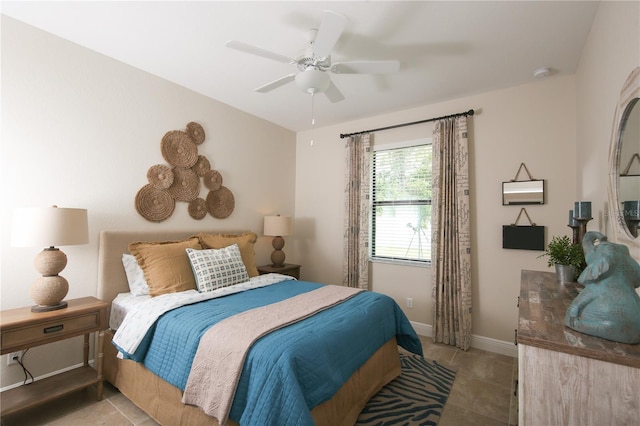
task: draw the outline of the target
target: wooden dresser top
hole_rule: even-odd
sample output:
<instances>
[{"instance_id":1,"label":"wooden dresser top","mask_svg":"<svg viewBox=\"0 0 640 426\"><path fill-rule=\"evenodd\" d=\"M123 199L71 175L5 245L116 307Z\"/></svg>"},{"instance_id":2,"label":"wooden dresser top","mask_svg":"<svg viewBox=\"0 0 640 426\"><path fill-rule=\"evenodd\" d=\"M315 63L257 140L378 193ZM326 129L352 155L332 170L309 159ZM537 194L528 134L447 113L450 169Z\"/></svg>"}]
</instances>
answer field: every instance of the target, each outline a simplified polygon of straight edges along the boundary
<instances>
[{"instance_id":1,"label":"wooden dresser top","mask_svg":"<svg viewBox=\"0 0 640 426\"><path fill-rule=\"evenodd\" d=\"M564 319L568 306L578 293L574 284L564 285L558 282L554 273L537 271L523 270L521 277L521 287L519 299L519 319L517 339L518 343L537 347L629 366L640 368L640 344L632 345L611 341L581 333L564 326Z\"/></svg>"}]
</instances>

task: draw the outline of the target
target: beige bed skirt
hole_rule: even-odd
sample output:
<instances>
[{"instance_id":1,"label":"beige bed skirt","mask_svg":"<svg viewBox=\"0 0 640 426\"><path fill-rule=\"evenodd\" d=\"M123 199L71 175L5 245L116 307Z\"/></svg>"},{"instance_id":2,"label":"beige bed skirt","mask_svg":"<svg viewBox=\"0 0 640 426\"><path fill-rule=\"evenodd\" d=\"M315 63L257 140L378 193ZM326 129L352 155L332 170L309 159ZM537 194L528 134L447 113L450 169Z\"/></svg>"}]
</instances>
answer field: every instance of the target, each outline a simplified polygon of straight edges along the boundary
<instances>
[{"instance_id":1,"label":"beige bed skirt","mask_svg":"<svg viewBox=\"0 0 640 426\"><path fill-rule=\"evenodd\" d=\"M161 425L218 425L216 419L208 416L198 407L185 405L181 402L182 391L166 382L145 368L142 364L129 360L116 359L117 351L110 342L114 334L110 330L105 333L106 341L105 347L104 374L105 379L116 387L124 395ZM316 425L338 426L343 425L353 425L369 399L385 385L399 375L401 370L396 340L393 338L384 345L358 370L350 378L339 390L333 398L314 408L312 414ZM230 420L229 425L238 425Z\"/></svg>"}]
</instances>

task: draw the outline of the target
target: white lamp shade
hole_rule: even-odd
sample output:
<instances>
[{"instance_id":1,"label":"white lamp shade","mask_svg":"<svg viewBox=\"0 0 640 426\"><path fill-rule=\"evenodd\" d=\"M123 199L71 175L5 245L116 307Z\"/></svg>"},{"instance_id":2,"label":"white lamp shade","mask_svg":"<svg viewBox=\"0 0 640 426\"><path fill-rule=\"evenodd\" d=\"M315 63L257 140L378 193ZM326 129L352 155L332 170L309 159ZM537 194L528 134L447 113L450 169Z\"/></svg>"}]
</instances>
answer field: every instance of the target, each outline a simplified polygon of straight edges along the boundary
<instances>
[{"instance_id":1,"label":"white lamp shade","mask_svg":"<svg viewBox=\"0 0 640 426\"><path fill-rule=\"evenodd\" d=\"M12 245L18 247L56 246L77 245L89 243L87 209L61 208L54 206L44 208L20 208L15 210L12 232Z\"/></svg>"},{"instance_id":2,"label":"white lamp shade","mask_svg":"<svg viewBox=\"0 0 640 426\"><path fill-rule=\"evenodd\" d=\"M289 216L264 216L264 236L284 236L291 235L293 231L293 219Z\"/></svg>"}]
</instances>

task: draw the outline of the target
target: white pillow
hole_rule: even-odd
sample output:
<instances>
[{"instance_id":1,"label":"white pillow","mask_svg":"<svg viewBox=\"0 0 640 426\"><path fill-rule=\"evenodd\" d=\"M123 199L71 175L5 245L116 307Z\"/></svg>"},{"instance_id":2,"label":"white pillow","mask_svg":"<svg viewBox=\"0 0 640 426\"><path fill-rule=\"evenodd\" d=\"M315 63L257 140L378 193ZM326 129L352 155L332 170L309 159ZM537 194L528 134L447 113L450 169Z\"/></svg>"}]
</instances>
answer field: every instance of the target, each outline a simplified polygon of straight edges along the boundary
<instances>
[{"instance_id":1,"label":"white pillow","mask_svg":"<svg viewBox=\"0 0 640 426\"><path fill-rule=\"evenodd\" d=\"M238 244L234 244L220 249L214 249L196 250L189 248L185 249L189 258L195 278L197 287L200 292L209 292L219 288L231 286L240 283L248 281L249 277L241 256Z\"/></svg>"},{"instance_id":2,"label":"white pillow","mask_svg":"<svg viewBox=\"0 0 640 426\"><path fill-rule=\"evenodd\" d=\"M122 261L125 271L131 293L135 296L149 295L149 288L143 272L134 256L125 252L122 257Z\"/></svg>"}]
</instances>

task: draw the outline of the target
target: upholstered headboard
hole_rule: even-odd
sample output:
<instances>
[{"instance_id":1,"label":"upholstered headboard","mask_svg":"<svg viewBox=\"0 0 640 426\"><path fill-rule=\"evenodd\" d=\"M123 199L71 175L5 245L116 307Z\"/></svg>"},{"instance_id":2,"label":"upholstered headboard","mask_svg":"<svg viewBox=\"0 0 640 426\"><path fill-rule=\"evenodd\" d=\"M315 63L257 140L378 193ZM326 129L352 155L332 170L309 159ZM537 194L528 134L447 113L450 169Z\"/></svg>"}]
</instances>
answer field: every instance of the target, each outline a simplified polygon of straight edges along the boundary
<instances>
[{"instance_id":1,"label":"upholstered headboard","mask_svg":"<svg viewBox=\"0 0 640 426\"><path fill-rule=\"evenodd\" d=\"M104 230L100 232L98 273L98 297L102 300L110 302L120 293L124 293L130 291L122 262L122 255L129 252L128 247L129 243L139 241L143 242L160 241L168 241L181 240L197 234L200 232L209 232L214 233L220 231L200 230L182 231L159 230L155 231L112 231ZM233 233L233 231L221 231L227 233Z\"/></svg>"}]
</instances>

